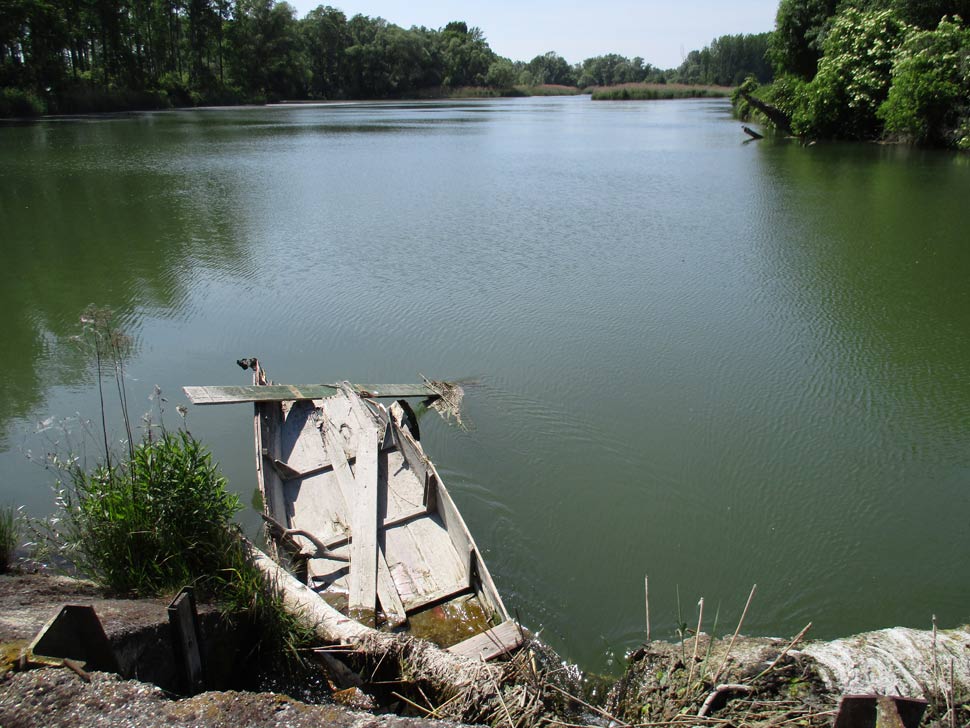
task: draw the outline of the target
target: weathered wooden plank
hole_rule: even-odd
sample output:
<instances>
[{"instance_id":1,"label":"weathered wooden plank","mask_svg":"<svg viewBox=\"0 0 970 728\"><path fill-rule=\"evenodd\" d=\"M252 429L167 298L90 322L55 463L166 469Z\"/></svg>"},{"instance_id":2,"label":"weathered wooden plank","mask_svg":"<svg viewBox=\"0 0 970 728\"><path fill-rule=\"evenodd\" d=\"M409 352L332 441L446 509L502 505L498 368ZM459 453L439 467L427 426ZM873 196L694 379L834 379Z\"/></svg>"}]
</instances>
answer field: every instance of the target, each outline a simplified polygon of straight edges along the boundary
<instances>
[{"instance_id":1,"label":"weathered wooden plank","mask_svg":"<svg viewBox=\"0 0 970 728\"><path fill-rule=\"evenodd\" d=\"M282 524L288 525L288 517L283 489L283 482L273 466L267 464L280 457L280 432L282 412L279 403L255 403L255 422L257 465L257 473L266 513Z\"/></svg>"},{"instance_id":2,"label":"weathered wooden plank","mask_svg":"<svg viewBox=\"0 0 970 728\"><path fill-rule=\"evenodd\" d=\"M384 519L381 528L386 530L404 525L427 515L427 512L423 507L391 518ZM345 534L324 540L325 546L331 550L338 548L347 544L352 540L351 535Z\"/></svg>"},{"instance_id":3,"label":"weathered wooden plank","mask_svg":"<svg viewBox=\"0 0 970 728\"><path fill-rule=\"evenodd\" d=\"M377 490L376 485L377 463L376 459L377 445L375 432L373 438L361 437L360 442L371 442L373 449L373 526L357 502L361 494L344 452L342 439L333 422L326 420L322 429L325 445L346 504L350 510L351 528L351 548L350 597L351 617L366 624L373 624L376 611L377 544L376 539ZM359 452L357 462L360 469L361 456ZM370 557L366 552L370 543ZM368 529L372 534L367 536Z\"/></svg>"},{"instance_id":4,"label":"weathered wooden plank","mask_svg":"<svg viewBox=\"0 0 970 728\"><path fill-rule=\"evenodd\" d=\"M463 641L449 648L450 652L470 659L487 661L507 653L519 647L523 643L521 627L512 620L507 620L501 624Z\"/></svg>"},{"instance_id":5,"label":"weathered wooden plank","mask_svg":"<svg viewBox=\"0 0 970 728\"><path fill-rule=\"evenodd\" d=\"M352 617L357 617L358 613L366 619L376 611L378 545L377 541L378 475L377 453L378 445L376 426L371 425L358 430L355 482L352 502L348 503L351 510L351 560L353 567L351 571L349 605Z\"/></svg>"},{"instance_id":6,"label":"weathered wooden plank","mask_svg":"<svg viewBox=\"0 0 970 728\"><path fill-rule=\"evenodd\" d=\"M350 516L340 487L333 471L327 471L296 480L288 481L284 491L291 510L290 527L306 530L325 543L328 548L335 548L330 545L331 540L343 537L345 542L346 531L350 524Z\"/></svg>"},{"instance_id":7,"label":"weathered wooden plank","mask_svg":"<svg viewBox=\"0 0 970 728\"><path fill-rule=\"evenodd\" d=\"M319 414L310 402L300 401L283 405L285 416L281 430L281 454L278 458L295 472L318 470L328 462L319 427Z\"/></svg>"},{"instance_id":8,"label":"weathered wooden plank","mask_svg":"<svg viewBox=\"0 0 970 728\"><path fill-rule=\"evenodd\" d=\"M417 473L435 481L434 496L434 505L457 553L465 555L477 548L458 509L440 478L433 463L425 456L422 448L404 428L397 428L395 433L397 442L409 465ZM501 597L487 568L481 559L477 559L479 597L486 609L491 609L503 622L510 619ZM465 578L471 578L469 572Z\"/></svg>"},{"instance_id":9,"label":"weathered wooden plank","mask_svg":"<svg viewBox=\"0 0 970 728\"><path fill-rule=\"evenodd\" d=\"M324 399L335 395L340 391L338 385L318 384L300 384L296 385L274 384L275 385L205 386L184 386L183 390L192 404L200 405L223 404L246 402ZM425 384L354 384L354 388L367 396L379 398L436 397L436 393Z\"/></svg>"},{"instance_id":10,"label":"weathered wooden plank","mask_svg":"<svg viewBox=\"0 0 970 728\"><path fill-rule=\"evenodd\" d=\"M377 594L389 628L393 629L407 622L406 610L385 558L382 549L377 558Z\"/></svg>"},{"instance_id":11,"label":"weathered wooden plank","mask_svg":"<svg viewBox=\"0 0 970 728\"><path fill-rule=\"evenodd\" d=\"M408 601L405 601L405 606L407 613L412 613L420 610L432 605L447 601L461 595L468 593L470 590L467 585L455 585L431 592L415 595Z\"/></svg>"}]
</instances>

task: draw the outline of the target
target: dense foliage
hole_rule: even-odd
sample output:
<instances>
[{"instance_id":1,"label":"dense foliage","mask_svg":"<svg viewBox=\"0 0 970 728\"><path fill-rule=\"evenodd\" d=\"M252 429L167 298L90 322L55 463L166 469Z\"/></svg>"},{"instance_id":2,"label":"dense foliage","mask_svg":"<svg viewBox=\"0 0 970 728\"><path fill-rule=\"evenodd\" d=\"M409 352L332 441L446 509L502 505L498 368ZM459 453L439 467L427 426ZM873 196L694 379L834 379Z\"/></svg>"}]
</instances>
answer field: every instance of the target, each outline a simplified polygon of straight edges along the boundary
<instances>
[{"instance_id":1,"label":"dense foliage","mask_svg":"<svg viewBox=\"0 0 970 728\"><path fill-rule=\"evenodd\" d=\"M87 472L75 461L63 464L66 477L60 496L61 517L57 530L63 553L80 571L115 593L154 594L178 588L214 572L224 560L233 517L240 507L235 496L226 490L226 481L217 471L207 450L185 431L145 440L135 447L129 460L113 466L102 464Z\"/></svg>"},{"instance_id":2,"label":"dense foliage","mask_svg":"<svg viewBox=\"0 0 970 728\"><path fill-rule=\"evenodd\" d=\"M26 114L39 111L77 111L290 98L369 98L408 94L436 86L486 85L491 65L498 60L480 30L456 21L439 30L420 28L403 29L382 19L357 15L349 19L334 7L320 6L299 20L292 5L274 0L97 0L80 4L77 0L0 0L0 114ZM493 81L518 82L518 73L513 77L493 74Z\"/></svg>"},{"instance_id":3,"label":"dense foliage","mask_svg":"<svg viewBox=\"0 0 970 728\"><path fill-rule=\"evenodd\" d=\"M775 68L777 81L757 93L788 116L792 132L814 138L875 139L889 136L918 143L970 148L970 34L962 18L970 17L970 0L781 0L769 53ZM748 109L742 101L739 110Z\"/></svg>"},{"instance_id":4,"label":"dense foliage","mask_svg":"<svg viewBox=\"0 0 970 728\"><path fill-rule=\"evenodd\" d=\"M751 76L763 83L770 81L774 75L768 55L771 33L727 35L714 39L710 45L699 51L691 51L671 78L679 83L696 84L709 84L727 86L740 84L747 77Z\"/></svg>"},{"instance_id":5,"label":"dense foliage","mask_svg":"<svg viewBox=\"0 0 970 728\"><path fill-rule=\"evenodd\" d=\"M334 7L320 5L300 20L291 4L273 0L0 0L0 116L139 108L288 99L390 98L446 93L469 87L478 96L519 88L570 87L576 89L634 83L733 84L748 75L769 81L770 69L766 61L767 34L724 36L700 51L691 51L680 68L663 71L639 58L606 53L573 65L552 50L523 63L495 55L481 31L457 20L438 30L419 27L404 29L379 18L356 15L350 18Z\"/></svg>"}]
</instances>

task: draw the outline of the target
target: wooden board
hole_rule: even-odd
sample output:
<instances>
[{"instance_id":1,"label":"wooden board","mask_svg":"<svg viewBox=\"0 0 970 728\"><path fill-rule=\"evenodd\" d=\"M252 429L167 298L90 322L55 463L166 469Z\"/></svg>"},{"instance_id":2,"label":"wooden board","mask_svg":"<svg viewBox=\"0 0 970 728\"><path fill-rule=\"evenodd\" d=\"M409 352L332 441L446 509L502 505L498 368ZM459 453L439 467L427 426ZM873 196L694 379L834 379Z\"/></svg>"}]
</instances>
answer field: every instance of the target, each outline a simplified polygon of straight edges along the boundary
<instances>
[{"instance_id":1,"label":"wooden board","mask_svg":"<svg viewBox=\"0 0 970 728\"><path fill-rule=\"evenodd\" d=\"M337 385L317 384L305 384L295 385L278 384L272 385L216 386L186 386L182 389L192 404L203 405L249 402L323 399L337 394L340 390ZM369 396L379 398L436 397L436 393L425 384L358 384L353 385L357 390L366 392Z\"/></svg>"},{"instance_id":2,"label":"wooden board","mask_svg":"<svg viewBox=\"0 0 970 728\"><path fill-rule=\"evenodd\" d=\"M523 643L521 627L512 620L507 620L501 624L482 633L461 642L449 648L449 652L471 659L487 661L518 648Z\"/></svg>"},{"instance_id":3,"label":"wooden board","mask_svg":"<svg viewBox=\"0 0 970 728\"><path fill-rule=\"evenodd\" d=\"M281 451L278 457L290 469L297 473L317 471L328 464L319 427L320 415L310 402L300 401L283 406L285 414L281 434Z\"/></svg>"},{"instance_id":4,"label":"wooden board","mask_svg":"<svg viewBox=\"0 0 970 728\"><path fill-rule=\"evenodd\" d=\"M372 613L376 610L378 545L377 535L378 466L377 462L378 446L376 427L371 426L358 430L358 445L354 481L353 500L348 504L351 509L351 562L353 566L351 570L350 607L352 616L357 612Z\"/></svg>"},{"instance_id":5,"label":"wooden board","mask_svg":"<svg viewBox=\"0 0 970 728\"><path fill-rule=\"evenodd\" d=\"M387 563L382 549L378 555L377 562L377 594L389 628L393 629L407 622L406 610Z\"/></svg>"}]
</instances>

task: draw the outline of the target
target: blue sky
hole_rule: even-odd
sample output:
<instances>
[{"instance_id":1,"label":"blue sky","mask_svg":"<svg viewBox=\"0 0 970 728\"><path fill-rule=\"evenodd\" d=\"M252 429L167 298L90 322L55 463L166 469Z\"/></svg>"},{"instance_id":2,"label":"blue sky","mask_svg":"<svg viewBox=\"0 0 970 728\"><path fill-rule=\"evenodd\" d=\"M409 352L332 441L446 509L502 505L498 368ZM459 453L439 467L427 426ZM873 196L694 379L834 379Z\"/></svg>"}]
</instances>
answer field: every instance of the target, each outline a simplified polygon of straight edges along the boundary
<instances>
[{"instance_id":1,"label":"blue sky","mask_svg":"<svg viewBox=\"0 0 970 728\"><path fill-rule=\"evenodd\" d=\"M379 16L403 27L415 25L439 29L452 20L461 20L482 29L493 50L514 60L528 60L538 54L554 50L573 64L591 56L614 52L630 57L641 56L648 62L663 68L677 66L688 51L701 48L719 35L764 32L772 29L778 0L593 0L493 0L486 2L443 0L324 0L289 0L301 17L319 4L336 6L349 17L359 13L372 17Z\"/></svg>"}]
</instances>

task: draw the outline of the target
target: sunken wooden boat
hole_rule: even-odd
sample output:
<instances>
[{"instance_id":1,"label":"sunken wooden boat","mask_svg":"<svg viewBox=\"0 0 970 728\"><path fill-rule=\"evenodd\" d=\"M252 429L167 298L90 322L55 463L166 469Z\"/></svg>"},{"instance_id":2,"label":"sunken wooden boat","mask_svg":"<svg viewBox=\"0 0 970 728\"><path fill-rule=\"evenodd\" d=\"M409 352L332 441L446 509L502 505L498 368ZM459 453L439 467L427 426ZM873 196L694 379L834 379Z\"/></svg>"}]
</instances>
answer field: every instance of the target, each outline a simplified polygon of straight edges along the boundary
<instances>
[{"instance_id":1,"label":"sunken wooden boat","mask_svg":"<svg viewBox=\"0 0 970 728\"><path fill-rule=\"evenodd\" d=\"M438 473L419 443L416 417L405 397L421 397L427 404L441 397L441 388L430 382L418 385L280 385L270 383L256 359L239 361L254 371L252 387L185 387L186 394L195 405L254 401L257 481L262 497L271 555L323 601L313 611L323 611L334 637L359 638L362 627L403 633L429 640L453 654L485 661L511 652L523 644L523 632L509 616L477 546Z\"/></svg>"}]
</instances>

